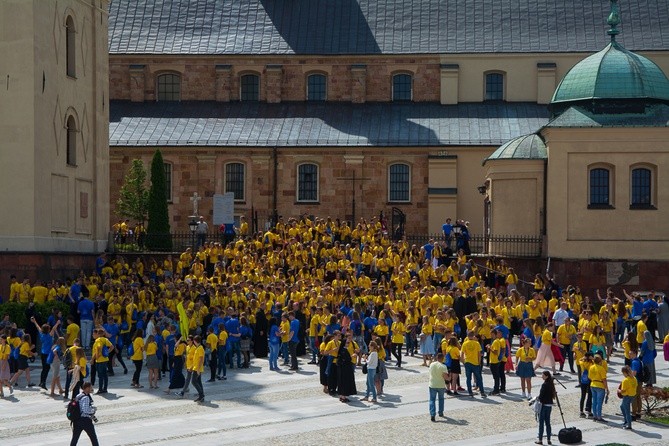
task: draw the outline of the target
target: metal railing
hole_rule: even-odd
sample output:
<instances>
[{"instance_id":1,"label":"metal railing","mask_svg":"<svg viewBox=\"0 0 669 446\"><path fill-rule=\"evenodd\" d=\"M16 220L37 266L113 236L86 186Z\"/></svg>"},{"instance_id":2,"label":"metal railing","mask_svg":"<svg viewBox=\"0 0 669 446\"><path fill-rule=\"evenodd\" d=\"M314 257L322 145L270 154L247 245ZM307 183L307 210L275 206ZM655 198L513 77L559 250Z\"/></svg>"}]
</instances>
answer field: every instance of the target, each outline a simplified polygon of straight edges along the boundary
<instances>
[{"instance_id":1,"label":"metal railing","mask_svg":"<svg viewBox=\"0 0 669 446\"><path fill-rule=\"evenodd\" d=\"M470 235L468 246L470 255L490 255L523 258L536 258L541 257L543 240L540 236L495 235L487 236L481 234ZM152 249L151 236L147 234L137 238L133 233L124 237L118 235L111 237L112 242L111 251L120 253L161 252L157 249ZM179 253L185 251L187 247L197 246L197 238L189 231L169 233L172 244L171 250L161 250ZM405 236L409 245L414 244L420 247L428 243L431 238L437 241L444 241L444 234L413 234ZM225 243L231 240L221 233L213 232L206 235L206 242L218 242ZM459 238L451 238L450 247L455 251L462 246L463 241Z\"/></svg>"},{"instance_id":2,"label":"metal railing","mask_svg":"<svg viewBox=\"0 0 669 446\"><path fill-rule=\"evenodd\" d=\"M487 236L482 234L472 234L468 241L468 250L471 255L490 255L511 257L536 258L541 257L543 241L541 236L494 235ZM420 246L425 245L431 239L438 241L444 241L444 234L412 234L406 236L408 243ZM464 246L464 240L461 238L452 237L450 241L450 247L455 253L459 248Z\"/></svg>"}]
</instances>

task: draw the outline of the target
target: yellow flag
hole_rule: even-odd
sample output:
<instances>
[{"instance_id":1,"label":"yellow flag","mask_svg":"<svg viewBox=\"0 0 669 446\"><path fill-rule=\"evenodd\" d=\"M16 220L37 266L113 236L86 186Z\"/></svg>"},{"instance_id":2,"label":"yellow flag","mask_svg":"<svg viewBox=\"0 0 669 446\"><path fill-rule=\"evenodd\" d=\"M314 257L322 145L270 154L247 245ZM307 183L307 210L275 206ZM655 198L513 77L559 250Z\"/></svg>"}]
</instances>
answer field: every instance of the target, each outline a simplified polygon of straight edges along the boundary
<instances>
[{"instance_id":1,"label":"yellow flag","mask_svg":"<svg viewBox=\"0 0 669 446\"><path fill-rule=\"evenodd\" d=\"M181 301L177 305L178 315L179 313L180 328L181 334L184 341L187 338L189 329L189 320L185 310Z\"/></svg>"}]
</instances>

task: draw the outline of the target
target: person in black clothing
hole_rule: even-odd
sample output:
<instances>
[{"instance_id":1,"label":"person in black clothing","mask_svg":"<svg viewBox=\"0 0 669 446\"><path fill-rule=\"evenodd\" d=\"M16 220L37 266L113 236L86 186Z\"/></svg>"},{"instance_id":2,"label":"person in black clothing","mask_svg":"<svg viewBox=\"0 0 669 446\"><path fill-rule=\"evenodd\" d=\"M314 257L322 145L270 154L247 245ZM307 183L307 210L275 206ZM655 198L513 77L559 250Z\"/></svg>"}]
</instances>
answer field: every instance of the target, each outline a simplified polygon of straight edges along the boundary
<instances>
[{"instance_id":1,"label":"person in black clothing","mask_svg":"<svg viewBox=\"0 0 669 446\"><path fill-rule=\"evenodd\" d=\"M539 414L539 427L538 438L535 444L543 445L542 438L543 440L544 426L546 431L547 444L551 446L551 424L550 420L553 402L556 397L556 392L552 376L549 371L544 371L542 375L543 383L538 398L538 402L542 405Z\"/></svg>"},{"instance_id":2,"label":"person in black clothing","mask_svg":"<svg viewBox=\"0 0 669 446\"><path fill-rule=\"evenodd\" d=\"M80 417L73 421L73 435L69 446L76 446L82 431L86 432L91 442L92 446L98 446L98 441L93 422L98 422L95 416L96 410L92 398L90 395L93 389L93 385L89 382L85 382L82 386L82 392L74 398L79 402L80 412Z\"/></svg>"},{"instance_id":3,"label":"person in black clothing","mask_svg":"<svg viewBox=\"0 0 669 446\"><path fill-rule=\"evenodd\" d=\"M268 322L263 308L259 308L255 316L255 325L253 333L253 350L255 358L264 358L268 356Z\"/></svg>"},{"instance_id":4,"label":"person in black clothing","mask_svg":"<svg viewBox=\"0 0 669 446\"><path fill-rule=\"evenodd\" d=\"M295 317L300 323L299 327L298 334L299 341L297 347L297 356L304 356L306 353L306 327L307 327L305 314L302 311L302 304L297 302L293 304L294 309Z\"/></svg>"}]
</instances>

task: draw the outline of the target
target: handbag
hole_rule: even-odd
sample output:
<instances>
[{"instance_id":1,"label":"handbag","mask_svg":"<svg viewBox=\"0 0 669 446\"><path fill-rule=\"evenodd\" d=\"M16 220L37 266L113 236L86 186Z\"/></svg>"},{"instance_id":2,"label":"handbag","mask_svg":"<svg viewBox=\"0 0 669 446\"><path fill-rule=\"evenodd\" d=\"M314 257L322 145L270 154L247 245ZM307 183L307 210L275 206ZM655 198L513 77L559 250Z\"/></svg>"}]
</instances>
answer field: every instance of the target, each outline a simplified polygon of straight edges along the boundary
<instances>
[{"instance_id":1,"label":"handbag","mask_svg":"<svg viewBox=\"0 0 669 446\"><path fill-rule=\"evenodd\" d=\"M362 366L362 372L363 374L367 374L368 372L368 367L367 363L364 363Z\"/></svg>"}]
</instances>

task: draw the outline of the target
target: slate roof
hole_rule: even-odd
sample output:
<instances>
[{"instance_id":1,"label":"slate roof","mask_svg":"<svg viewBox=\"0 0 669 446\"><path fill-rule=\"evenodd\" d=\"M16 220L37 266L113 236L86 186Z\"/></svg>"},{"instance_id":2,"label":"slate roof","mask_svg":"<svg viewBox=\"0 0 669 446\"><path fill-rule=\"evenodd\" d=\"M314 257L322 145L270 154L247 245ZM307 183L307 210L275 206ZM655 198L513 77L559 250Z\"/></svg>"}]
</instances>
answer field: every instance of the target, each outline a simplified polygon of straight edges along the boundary
<instances>
[{"instance_id":1,"label":"slate roof","mask_svg":"<svg viewBox=\"0 0 669 446\"><path fill-rule=\"evenodd\" d=\"M272 54L392 54L570 52L592 52L600 50L608 43L606 20L611 5L605 0L112 0L110 5L109 28L109 50L111 54L196 54L201 55ZM619 4L622 21L620 41L630 50L669 50L669 2L665 0L624 0Z\"/></svg>"},{"instance_id":2,"label":"slate roof","mask_svg":"<svg viewBox=\"0 0 669 446\"><path fill-rule=\"evenodd\" d=\"M518 160L522 159L529 160L544 160L548 158L548 154L546 146L541 137L535 133L531 134L525 135L512 139L501 146L486 159L482 162L484 166L487 161L494 160Z\"/></svg>"},{"instance_id":3,"label":"slate roof","mask_svg":"<svg viewBox=\"0 0 669 446\"><path fill-rule=\"evenodd\" d=\"M310 103L300 102L275 104L239 102L231 103L209 102L159 102L137 103L113 100L110 105L110 146L180 146L257 147L323 147L342 146L403 147L426 146L473 145L497 146L517 136L535 132L548 122L549 112L545 106L529 103L478 103L451 105L442 105L434 103L372 103L362 104L340 103Z\"/></svg>"},{"instance_id":4,"label":"slate roof","mask_svg":"<svg viewBox=\"0 0 669 446\"><path fill-rule=\"evenodd\" d=\"M664 104L656 104L647 107L645 113L596 114L580 106L573 106L568 108L558 116L547 124L546 127L559 128L577 128L608 127L669 127L669 106Z\"/></svg>"}]
</instances>

